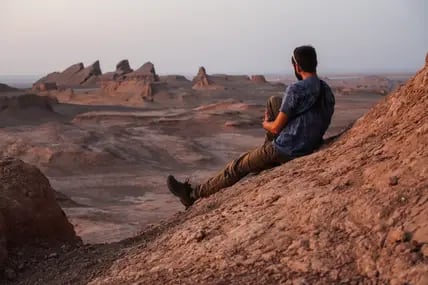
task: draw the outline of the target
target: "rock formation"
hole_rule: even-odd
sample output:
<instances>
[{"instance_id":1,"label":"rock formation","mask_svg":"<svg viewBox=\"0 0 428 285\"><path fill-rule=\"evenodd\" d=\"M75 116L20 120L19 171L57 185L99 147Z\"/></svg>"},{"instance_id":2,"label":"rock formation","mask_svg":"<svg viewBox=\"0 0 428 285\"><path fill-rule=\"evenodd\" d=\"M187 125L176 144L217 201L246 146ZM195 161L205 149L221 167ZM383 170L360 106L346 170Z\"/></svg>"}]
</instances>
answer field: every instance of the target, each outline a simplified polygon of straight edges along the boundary
<instances>
[{"instance_id":1,"label":"rock formation","mask_svg":"<svg viewBox=\"0 0 428 285\"><path fill-rule=\"evenodd\" d=\"M252 75L251 77L251 81L257 84L263 84L267 83L267 82L264 76L262 75Z\"/></svg>"},{"instance_id":2,"label":"rock formation","mask_svg":"<svg viewBox=\"0 0 428 285\"><path fill-rule=\"evenodd\" d=\"M203 66L201 67L200 67L197 74L193 79L192 81L194 85L192 86L195 88L201 88L206 87L213 84L213 83L209 76L207 75L206 70Z\"/></svg>"},{"instance_id":3,"label":"rock formation","mask_svg":"<svg viewBox=\"0 0 428 285\"><path fill-rule=\"evenodd\" d=\"M133 72L133 70L130 66L129 61L126 59L122 60L116 65L116 70L113 72L108 72L102 75L101 77L101 81L106 82L104 81L119 80L123 79L126 74Z\"/></svg>"},{"instance_id":4,"label":"rock formation","mask_svg":"<svg viewBox=\"0 0 428 285\"><path fill-rule=\"evenodd\" d=\"M27 164L19 160L8 158L0 158L0 240L2 241L0 245L0 263L4 262L8 247L28 244L32 244L38 241L52 241L73 242L78 241L73 228L64 213L56 202L55 193L46 177L35 167Z\"/></svg>"},{"instance_id":5,"label":"rock formation","mask_svg":"<svg viewBox=\"0 0 428 285\"><path fill-rule=\"evenodd\" d=\"M156 73L155 69L154 64L150 62L146 62L146 63L136 70L130 73L126 74L126 79L143 80L146 82L155 82L159 81L159 77Z\"/></svg>"},{"instance_id":6,"label":"rock formation","mask_svg":"<svg viewBox=\"0 0 428 285\"><path fill-rule=\"evenodd\" d=\"M99 61L96 61L91 65L85 68L83 63L78 63L71 66L61 72L53 72L42 78L33 84L33 89L40 90L40 85L47 83L53 84L54 82L58 87L65 88L96 87L102 73L100 67Z\"/></svg>"},{"instance_id":7,"label":"rock formation","mask_svg":"<svg viewBox=\"0 0 428 285\"><path fill-rule=\"evenodd\" d=\"M8 92L17 91L18 89L7 85L5 84L0 83L0 92Z\"/></svg>"},{"instance_id":8,"label":"rock formation","mask_svg":"<svg viewBox=\"0 0 428 285\"><path fill-rule=\"evenodd\" d=\"M116 66L116 69L115 74L119 75L117 76L122 76L129 73L133 72L133 70L130 66L129 61L127 59L123 59L125 60L121 60Z\"/></svg>"},{"instance_id":9,"label":"rock formation","mask_svg":"<svg viewBox=\"0 0 428 285\"><path fill-rule=\"evenodd\" d=\"M133 94L145 101L153 102L155 93L163 88L166 83L160 81L159 77L156 73L153 63L148 62L143 65L137 70L119 75L118 71L125 70L129 71L129 64L127 60L126 61L122 61L117 65L117 69L114 76L109 79L103 79L102 84L102 88L104 92L113 96L119 96L122 94Z\"/></svg>"}]
</instances>

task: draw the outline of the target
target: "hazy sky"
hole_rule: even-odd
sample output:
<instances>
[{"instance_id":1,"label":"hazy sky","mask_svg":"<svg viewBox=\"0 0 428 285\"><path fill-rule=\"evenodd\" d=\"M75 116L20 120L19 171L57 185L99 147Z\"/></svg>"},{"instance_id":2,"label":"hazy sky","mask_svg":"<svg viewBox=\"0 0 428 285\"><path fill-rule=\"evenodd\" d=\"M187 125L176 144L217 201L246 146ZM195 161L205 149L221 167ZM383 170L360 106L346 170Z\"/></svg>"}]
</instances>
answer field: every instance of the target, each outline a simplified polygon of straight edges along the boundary
<instances>
[{"instance_id":1,"label":"hazy sky","mask_svg":"<svg viewBox=\"0 0 428 285\"><path fill-rule=\"evenodd\" d=\"M0 74L41 74L62 69L76 62L89 64L98 59L104 72L114 69L115 63L124 58L129 59L132 67L137 68L145 62L151 60L159 73L195 73L200 65L204 65L208 72L250 73L289 72L291 51L298 45L311 44L318 50L320 72L367 71L414 71L422 66L428 47L428 0L213 0L0 0Z\"/></svg>"}]
</instances>

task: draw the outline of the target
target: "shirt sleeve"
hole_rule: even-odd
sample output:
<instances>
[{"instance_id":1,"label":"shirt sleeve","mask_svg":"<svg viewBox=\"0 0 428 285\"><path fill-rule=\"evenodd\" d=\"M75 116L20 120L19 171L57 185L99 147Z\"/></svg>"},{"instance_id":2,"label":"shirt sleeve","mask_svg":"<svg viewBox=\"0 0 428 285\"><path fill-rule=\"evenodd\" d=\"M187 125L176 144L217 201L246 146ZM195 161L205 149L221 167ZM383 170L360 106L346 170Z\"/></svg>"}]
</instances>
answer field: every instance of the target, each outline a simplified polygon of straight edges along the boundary
<instances>
[{"instance_id":1,"label":"shirt sleeve","mask_svg":"<svg viewBox=\"0 0 428 285\"><path fill-rule=\"evenodd\" d=\"M286 114L289 118L291 118L296 114L298 113L299 103L298 93L296 89L296 86L294 84L288 86L283 97L281 106L280 108L280 112L282 112Z\"/></svg>"}]
</instances>

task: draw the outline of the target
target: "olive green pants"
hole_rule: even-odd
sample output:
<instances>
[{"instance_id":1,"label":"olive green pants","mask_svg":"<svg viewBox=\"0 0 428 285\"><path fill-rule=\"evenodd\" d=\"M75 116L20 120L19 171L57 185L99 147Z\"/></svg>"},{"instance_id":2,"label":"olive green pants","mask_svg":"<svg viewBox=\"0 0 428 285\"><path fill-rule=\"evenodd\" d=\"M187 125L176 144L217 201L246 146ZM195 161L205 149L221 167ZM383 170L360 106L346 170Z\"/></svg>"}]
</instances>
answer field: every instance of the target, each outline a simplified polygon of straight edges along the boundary
<instances>
[{"instance_id":1,"label":"olive green pants","mask_svg":"<svg viewBox=\"0 0 428 285\"><path fill-rule=\"evenodd\" d=\"M275 137L272 133L266 133L265 143L261 146L256 148L243 154L238 158L230 162L218 174L199 185L195 187L192 194L193 198L197 199L201 197L207 197L217 192L222 189L233 185L246 176L251 173L255 173L275 167L290 160L290 158L282 154L277 150L275 148L272 141ZM278 97L270 97L266 105L266 109L269 121L273 121L276 117L278 115L282 99Z\"/></svg>"}]
</instances>

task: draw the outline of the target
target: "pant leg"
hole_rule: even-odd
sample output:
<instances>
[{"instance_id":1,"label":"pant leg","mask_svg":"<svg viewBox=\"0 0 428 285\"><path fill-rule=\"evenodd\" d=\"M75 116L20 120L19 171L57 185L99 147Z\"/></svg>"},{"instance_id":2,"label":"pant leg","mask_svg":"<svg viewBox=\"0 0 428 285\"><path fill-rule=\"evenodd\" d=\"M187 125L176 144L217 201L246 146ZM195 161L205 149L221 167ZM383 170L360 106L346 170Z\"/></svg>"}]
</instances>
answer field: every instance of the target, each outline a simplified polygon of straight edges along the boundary
<instances>
[{"instance_id":1,"label":"pant leg","mask_svg":"<svg viewBox=\"0 0 428 285\"><path fill-rule=\"evenodd\" d=\"M274 121L278 115L282 102L282 98L277 96L271 96L268 100L266 104L266 111L268 115L268 121ZM265 139L265 143L272 142L276 137L275 135L267 131L266 132Z\"/></svg>"},{"instance_id":2,"label":"pant leg","mask_svg":"<svg viewBox=\"0 0 428 285\"><path fill-rule=\"evenodd\" d=\"M279 165L289 160L289 159L277 151L274 147L272 143L268 143L248 152L244 153L239 158L234 160L226 165L225 168L216 175L205 182L197 186L194 190L192 194L195 199L209 196L224 188L231 186L243 178L250 173L255 172L259 172Z\"/></svg>"}]
</instances>

